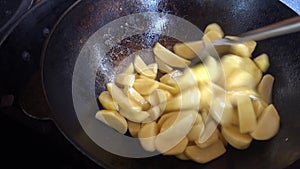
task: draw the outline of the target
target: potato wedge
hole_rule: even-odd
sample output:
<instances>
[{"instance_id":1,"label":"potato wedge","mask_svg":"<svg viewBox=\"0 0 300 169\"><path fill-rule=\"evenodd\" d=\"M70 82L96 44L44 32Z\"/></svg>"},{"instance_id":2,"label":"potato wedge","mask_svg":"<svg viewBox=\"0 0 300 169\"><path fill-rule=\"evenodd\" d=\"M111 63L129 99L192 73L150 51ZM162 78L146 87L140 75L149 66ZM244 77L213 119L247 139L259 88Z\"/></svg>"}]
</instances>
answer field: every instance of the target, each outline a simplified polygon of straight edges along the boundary
<instances>
[{"instance_id":1,"label":"potato wedge","mask_svg":"<svg viewBox=\"0 0 300 169\"><path fill-rule=\"evenodd\" d=\"M227 126L225 127L221 127L221 132L224 137L229 144L235 148L240 149L245 149L249 147L252 140L252 137L250 135L246 134L244 134L240 133L239 128L235 126Z\"/></svg>"},{"instance_id":2,"label":"potato wedge","mask_svg":"<svg viewBox=\"0 0 300 169\"><path fill-rule=\"evenodd\" d=\"M141 144L145 150L152 152L156 150L155 147L155 140L156 136L158 133L158 128L156 122L150 122L152 123L148 123L143 126L138 133L138 137L140 141Z\"/></svg>"},{"instance_id":3,"label":"potato wedge","mask_svg":"<svg viewBox=\"0 0 300 169\"><path fill-rule=\"evenodd\" d=\"M190 42L178 43L173 46L174 53L186 59L190 59L194 58L197 54L203 47L203 41L194 41Z\"/></svg>"},{"instance_id":4,"label":"potato wedge","mask_svg":"<svg viewBox=\"0 0 300 169\"><path fill-rule=\"evenodd\" d=\"M223 144L219 139L218 141L213 144L212 145L205 148L200 148L197 146L196 145L188 146L187 147L184 153L188 158L198 163L199 163L203 164L211 161L217 158L222 155L226 152L226 150Z\"/></svg>"},{"instance_id":5,"label":"potato wedge","mask_svg":"<svg viewBox=\"0 0 300 169\"><path fill-rule=\"evenodd\" d=\"M257 88L257 90L260 95L264 101L268 104L270 104L272 101L272 92L274 80L274 77L272 75L268 74L267 74L265 75L264 75L262 79Z\"/></svg>"},{"instance_id":6,"label":"potato wedge","mask_svg":"<svg viewBox=\"0 0 300 169\"><path fill-rule=\"evenodd\" d=\"M266 72L268 69L270 65L268 55L264 53L262 54L261 54L255 58L254 57L254 61L258 67L259 67L262 72Z\"/></svg>"},{"instance_id":7,"label":"potato wedge","mask_svg":"<svg viewBox=\"0 0 300 169\"><path fill-rule=\"evenodd\" d=\"M183 153L185 149L188 144L188 140L186 137L179 142L179 143L169 150L163 153L165 155L175 155Z\"/></svg>"},{"instance_id":8,"label":"potato wedge","mask_svg":"<svg viewBox=\"0 0 300 169\"><path fill-rule=\"evenodd\" d=\"M114 101L113 100L111 96L108 91L105 91L101 92L101 93L98 98L99 101L104 108L110 110L117 110L119 109L118 104Z\"/></svg>"},{"instance_id":9,"label":"potato wedge","mask_svg":"<svg viewBox=\"0 0 300 169\"><path fill-rule=\"evenodd\" d=\"M280 118L276 109L273 104L270 104L262 113L258 120L258 124L256 130L249 134L255 139L258 140L267 140L275 136L279 129L280 125Z\"/></svg>"},{"instance_id":10,"label":"potato wedge","mask_svg":"<svg viewBox=\"0 0 300 169\"><path fill-rule=\"evenodd\" d=\"M257 127L256 114L254 111L254 109L250 98L246 95L239 95L238 100L238 105L237 107L238 111L239 125L240 133L246 133L253 132Z\"/></svg>"},{"instance_id":11,"label":"potato wedge","mask_svg":"<svg viewBox=\"0 0 300 169\"><path fill-rule=\"evenodd\" d=\"M188 66L190 63L190 61L180 57L169 50L163 46L159 43L157 42L154 47L153 50L154 54L162 61L166 64L172 67L180 68L184 68Z\"/></svg>"},{"instance_id":12,"label":"potato wedge","mask_svg":"<svg viewBox=\"0 0 300 169\"><path fill-rule=\"evenodd\" d=\"M223 38L224 34L224 33L221 27L216 23L212 23L208 25L207 25L204 31L205 34L209 32L210 31L215 31L220 33Z\"/></svg>"},{"instance_id":13,"label":"potato wedge","mask_svg":"<svg viewBox=\"0 0 300 169\"><path fill-rule=\"evenodd\" d=\"M126 119L122 116L116 111L112 110L101 110L96 113L95 118L103 122L117 131L122 134L125 134L127 130L128 125Z\"/></svg>"},{"instance_id":14,"label":"potato wedge","mask_svg":"<svg viewBox=\"0 0 300 169\"><path fill-rule=\"evenodd\" d=\"M158 82L152 79L148 79L144 78L146 79L136 79L133 85L133 86L137 92L141 94L142 95L149 95L155 90L159 87L159 86Z\"/></svg>"},{"instance_id":15,"label":"potato wedge","mask_svg":"<svg viewBox=\"0 0 300 169\"><path fill-rule=\"evenodd\" d=\"M117 75L117 76L115 80L115 84L116 83L123 86L128 86L132 87L133 84L135 80L135 75L133 74L121 74Z\"/></svg>"},{"instance_id":16,"label":"potato wedge","mask_svg":"<svg viewBox=\"0 0 300 169\"><path fill-rule=\"evenodd\" d=\"M128 125L128 129L131 136L133 137L137 137L138 135L138 133L141 128L141 124L139 123L133 122L131 121L127 121Z\"/></svg>"},{"instance_id":17,"label":"potato wedge","mask_svg":"<svg viewBox=\"0 0 300 169\"><path fill-rule=\"evenodd\" d=\"M173 125L163 132L160 132L157 136L155 142L156 148L159 152L163 153L169 150L175 146L183 139L184 139L192 127L194 123L197 112L198 111L185 111L187 112L183 112L179 113L178 118L176 118L176 120L173 124Z\"/></svg>"},{"instance_id":18,"label":"potato wedge","mask_svg":"<svg viewBox=\"0 0 300 169\"><path fill-rule=\"evenodd\" d=\"M191 109L194 110L199 110L200 94L200 92L198 88L197 87L193 87L193 88L184 91L180 93L174 97L167 101L166 107L165 110L167 112L174 111Z\"/></svg>"},{"instance_id":19,"label":"potato wedge","mask_svg":"<svg viewBox=\"0 0 300 169\"><path fill-rule=\"evenodd\" d=\"M171 67L156 56L155 55L155 60L158 65L158 69L163 73L169 73L174 70L173 69L172 67Z\"/></svg>"}]
</instances>

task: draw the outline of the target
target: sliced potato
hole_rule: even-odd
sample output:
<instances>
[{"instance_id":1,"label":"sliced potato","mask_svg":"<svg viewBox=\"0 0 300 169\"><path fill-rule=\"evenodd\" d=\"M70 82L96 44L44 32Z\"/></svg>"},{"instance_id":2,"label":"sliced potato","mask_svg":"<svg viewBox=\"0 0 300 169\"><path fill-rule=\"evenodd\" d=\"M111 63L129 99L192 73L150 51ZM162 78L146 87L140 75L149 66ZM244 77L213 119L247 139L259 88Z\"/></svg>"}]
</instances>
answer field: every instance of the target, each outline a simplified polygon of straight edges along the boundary
<instances>
[{"instance_id":1,"label":"sliced potato","mask_svg":"<svg viewBox=\"0 0 300 169\"><path fill-rule=\"evenodd\" d=\"M279 129L280 125L280 118L276 109L273 104L270 104L262 113L258 120L258 124L256 130L250 134L254 139L259 140L267 140L275 136Z\"/></svg>"},{"instance_id":2,"label":"sliced potato","mask_svg":"<svg viewBox=\"0 0 300 169\"><path fill-rule=\"evenodd\" d=\"M212 23L208 25L207 25L204 31L205 34L209 32L210 31L215 31L220 33L223 38L224 34L224 33L221 27L216 23Z\"/></svg>"},{"instance_id":3,"label":"sliced potato","mask_svg":"<svg viewBox=\"0 0 300 169\"><path fill-rule=\"evenodd\" d=\"M186 59L190 59L194 58L197 54L198 53L202 50L203 46L203 41L194 41L190 42L178 43L173 46L174 53Z\"/></svg>"},{"instance_id":4,"label":"sliced potato","mask_svg":"<svg viewBox=\"0 0 300 169\"><path fill-rule=\"evenodd\" d=\"M112 110L101 110L96 113L95 118L103 122L117 131L122 134L125 134L127 130L128 125L126 119L122 116L116 111Z\"/></svg>"},{"instance_id":5,"label":"sliced potato","mask_svg":"<svg viewBox=\"0 0 300 169\"><path fill-rule=\"evenodd\" d=\"M187 137L189 141L193 141L198 140L204 131L205 127L204 123L202 121L201 123L195 124L194 125L191 129L189 133L188 132Z\"/></svg>"},{"instance_id":6,"label":"sliced potato","mask_svg":"<svg viewBox=\"0 0 300 169\"><path fill-rule=\"evenodd\" d=\"M165 111L167 112L181 110L185 110L190 109L195 110L199 110L200 94L200 92L198 88L197 87L193 87L193 88L186 90L180 93L174 97L167 101L166 107Z\"/></svg>"},{"instance_id":7,"label":"sliced potato","mask_svg":"<svg viewBox=\"0 0 300 169\"><path fill-rule=\"evenodd\" d=\"M256 117L259 117L264 110L268 105L263 100L259 98L252 100L253 107L256 114Z\"/></svg>"},{"instance_id":8,"label":"sliced potato","mask_svg":"<svg viewBox=\"0 0 300 169\"><path fill-rule=\"evenodd\" d=\"M236 43L238 44L234 44L230 46L229 51L231 53L237 55L241 57L250 57L252 52L250 50L245 44L241 43Z\"/></svg>"},{"instance_id":9,"label":"sliced potato","mask_svg":"<svg viewBox=\"0 0 300 169\"><path fill-rule=\"evenodd\" d=\"M258 67L259 67L262 72L266 72L268 69L270 65L268 55L264 53L260 55L255 58L254 57L254 61Z\"/></svg>"},{"instance_id":10,"label":"sliced potato","mask_svg":"<svg viewBox=\"0 0 300 169\"><path fill-rule=\"evenodd\" d=\"M136 79L133 85L133 86L136 90L137 91L142 95L150 95L153 91L159 87L159 86L158 82L152 79Z\"/></svg>"},{"instance_id":11,"label":"sliced potato","mask_svg":"<svg viewBox=\"0 0 300 169\"><path fill-rule=\"evenodd\" d=\"M241 133L246 133L253 132L255 129L256 131L257 123L256 118L256 114L254 111L254 109L250 98L246 95L240 95L238 98L238 107L237 105L238 110L239 124L239 128Z\"/></svg>"},{"instance_id":12,"label":"sliced potato","mask_svg":"<svg viewBox=\"0 0 300 169\"><path fill-rule=\"evenodd\" d=\"M117 76L115 80L116 83L121 85L124 86L128 86L132 87L133 84L135 80L135 75L133 74L121 74L117 75Z\"/></svg>"},{"instance_id":13,"label":"sliced potato","mask_svg":"<svg viewBox=\"0 0 300 169\"><path fill-rule=\"evenodd\" d=\"M178 86L176 81L175 78L176 78L183 75L183 72L182 72L178 70L174 70L171 72L166 74L161 77L160 76L160 80L159 78L160 82L170 86L176 87Z\"/></svg>"},{"instance_id":14,"label":"sliced potato","mask_svg":"<svg viewBox=\"0 0 300 169\"><path fill-rule=\"evenodd\" d=\"M127 121L128 125L128 129L130 134L131 134L132 137L137 137L138 135L138 133L141 128L141 124L139 123L134 122L130 121Z\"/></svg>"},{"instance_id":15,"label":"sliced potato","mask_svg":"<svg viewBox=\"0 0 300 169\"><path fill-rule=\"evenodd\" d=\"M133 63L130 63L128 67L121 73L125 74L134 74L134 68Z\"/></svg>"},{"instance_id":16,"label":"sliced potato","mask_svg":"<svg viewBox=\"0 0 300 169\"><path fill-rule=\"evenodd\" d=\"M196 140L195 141L196 145L201 148L205 148L211 145L219 140L218 137L218 135L216 131L214 131L211 135L206 141L202 143L200 142L200 138L199 138Z\"/></svg>"},{"instance_id":17,"label":"sliced potato","mask_svg":"<svg viewBox=\"0 0 300 169\"><path fill-rule=\"evenodd\" d=\"M189 159L184 153L180 153L180 154L175 155L178 159L183 160L189 160Z\"/></svg>"},{"instance_id":18,"label":"sliced potato","mask_svg":"<svg viewBox=\"0 0 300 169\"><path fill-rule=\"evenodd\" d=\"M185 149L188 144L188 140L186 137L179 142L179 143L169 150L163 153L165 155L175 155L183 153Z\"/></svg>"},{"instance_id":19,"label":"sliced potato","mask_svg":"<svg viewBox=\"0 0 300 169\"><path fill-rule=\"evenodd\" d=\"M142 110L147 110L149 109L151 105L150 104L147 100L143 99L145 98L139 94L134 88L130 87L125 87L124 89L125 95L126 93L129 98L130 99L135 101L138 105L142 107Z\"/></svg>"},{"instance_id":20,"label":"sliced potato","mask_svg":"<svg viewBox=\"0 0 300 169\"><path fill-rule=\"evenodd\" d=\"M113 100L111 96L108 91L105 91L101 92L101 93L98 98L99 101L104 108L110 110L117 110L119 109L118 104L114 101Z\"/></svg>"},{"instance_id":21,"label":"sliced potato","mask_svg":"<svg viewBox=\"0 0 300 169\"><path fill-rule=\"evenodd\" d=\"M262 79L257 88L257 90L260 95L264 101L268 104L270 104L272 101L272 92L274 80L274 77L272 75L268 74L267 74L265 75L264 75Z\"/></svg>"},{"instance_id":22,"label":"sliced potato","mask_svg":"<svg viewBox=\"0 0 300 169\"><path fill-rule=\"evenodd\" d=\"M206 42L211 42L222 38L223 37L222 33L218 32L220 31L211 30L207 32L203 35L203 41Z\"/></svg>"},{"instance_id":23,"label":"sliced potato","mask_svg":"<svg viewBox=\"0 0 300 169\"><path fill-rule=\"evenodd\" d=\"M221 127L221 132L224 137L229 144L234 147L238 149L245 149L249 147L252 140L252 137L247 134L244 134L240 133L239 128L235 126L228 126L224 127Z\"/></svg>"},{"instance_id":24,"label":"sliced potato","mask_svg":"<svg viewBox=\"0 0 300 169\"><path fill-rule=\"evenodd\" d=\"M142 107L138 106L133 106L128 98L118 86L113 83L110 84L110 89L111 95L114 101L118 104L120 108L119 111L121 111L121 108L127 114L131 116L133 116L138 113L142 110Z\"/></svg>"},{"instance_id":25,"label":"sliced potato","mask_svg":"<svg viewBox=\"0 0 300 169\"><path fill-rule=\"evenodd\" d=\"M179 112L169 112L171 113L164 114L160 117L157 123L159 128L160 131L163 124L164 124L166 120L172 116L177 116Z\"/></svg>"},{"instance_id":26,"label":"sliced potato","mask_svg":"<svg viewBox=\"0 0 300 169\"><path fill-rule=\"evenodd\" d=\"M189 89L194 87L198 87L197 79L194 75L192 71L189 69L185 69L183 75L181 76L176 77L175 80L177 83L178 88L179 86L180 91L182 91L186 89Z\"/></svg>"},{"instance_id":27,"label":"sliced potato","mask_svg":"<svg viewBox=\"0 0 300 169\"><path fill-rule=\"evenodd\" d=\"M235 88L245 87L254 88L255 88L256 84L254 77L248 72L241 69L236 69L227 77L226 84L226 88L227 90L231 90Z\"/></svg>"},{"instance_id":28,"label":"sliced potato","mask_svg":"<svg viewBox=\"0 0 300 169\"><path fill-rule=\"evenodd\" d=\"M155 55L155 60L158 65L158 69L162 72L165 73L169 73L174 70L173 69L173 68L168 65L156 56Z\"/></svg>"},{"instance_id":29,"label":"sliced potato","mask_svg":"<svg viewBox=\"0 0 300 169\"><path fill-rule=\"evenodd\" d=\"M170 127L163 132L160 132L157 136L155 142L156 148L159 152L163 153L169 150L175 146L183 139L184 139L192 127L194 123L197 112L198 111L185 111L187 112L183 112L179 113L178 117L171 127Z\"/></svg>"},{"instance_id":30,"label":"sliced potato","mask_svg":"<svg viewBox=\"0 0 300 169\"><path fill-rule=\"evenodd\" d=\"M153 50L154 54L162 61L166 64L173 67L179 68L183 68L187 67L190 63L190 61L182 58L179 56L175 54L163 46L159 43L157 42L154 47Z\"/></svg>"},{"instance_id":31,"label":"sliced potato","mask_svg":"<svg viewBox=\"0 0 300 169\"><path fill-rule=\"evenodd\" d=\"M191 68L192 74L193 72L195 79L196 77L197 82L201 84L205 84L210 82L210 77L207 67L203 64L199 64L195 65L195 66Z\"/></svg>"},{"instance_id":32,"label":"sliced potato","mask_svg":"<svg viewBox=\"0 0 300 169\"><path fill-rule=\"evenodd\" d=\"M138 133L138 137L140 141L140 142L144 149L151 152L155 151L155 137L158 133L158 128L156 122L150 122L152 123L148 123L143 126Z\"/></svg>"},{"instance_id":33,"label":"sliced potato","mask_svg":"<svg viewBox=\"0 0 300 169\"><path fill-rule=\"evenodd\" d=\"M155 79L157 74L157 65L155 68L155 65L150 66L150 69L141 58L140 56L136 56L134 62L134 67L136 71L142 75L151 79Z\"/></svg>"},{"instance_id":34,"label":"sliced potato","mask_svg":"<svg viewBox=\"0 0 300 169\"><path fill-rule=\"evenodd\" d=\"M222 155L226 152L226 150L223 144L219 139L218 141L211 145L205 148L200 148L197 146L196 145L188 146L187 147L184 153L187 157L198 163L199 163L203 164L211 161L217 158Z\"/></svg>"}]
</instances>

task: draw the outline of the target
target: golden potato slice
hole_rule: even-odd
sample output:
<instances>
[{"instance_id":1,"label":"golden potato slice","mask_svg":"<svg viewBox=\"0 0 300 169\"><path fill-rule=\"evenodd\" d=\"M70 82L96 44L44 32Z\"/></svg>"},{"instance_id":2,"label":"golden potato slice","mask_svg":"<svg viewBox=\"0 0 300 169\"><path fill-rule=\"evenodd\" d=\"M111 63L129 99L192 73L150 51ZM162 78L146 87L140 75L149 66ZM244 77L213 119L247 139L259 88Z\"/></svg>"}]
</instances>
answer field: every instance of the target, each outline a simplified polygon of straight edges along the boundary
<instances>
[{"instance_id":1,"label":"golden potato slice","mask_svg":"<svg viewBox=\"0 0 300 169\"><path fill-rule=\"evenodd\" d=\"M136 79L133 85L133 86L136 90L137 91L142 95L150 95L153 91L159 87L159 86L158 82L152 79Z\"/></svg>"},{"instance_id":2,"label":"golden potato slice","mask_svg":"<svg viewBox=\"0 0 300 169\"><path fill-rule=\"evenodd\" d=\"M274 80L274 77L272 75L268 74L267 74L265 75L264 75L262 79L257 88L257 90L260 95L264 101L268 104L270 104L272 101L272 92Z\"/></svg>"},{"instance_id":3,"label":"golden potato slice","mask_svg":"<svg viewBox=\"0 0 300 169\"><path fill-rule=\"evenodd\" d=\"M134 74L134 68L133 63L130 63L128 67L124 70L123 71L122 73L125 74Z\"/></svg>"},{"instance_id":4,"label":"golden potato slice","mask_svg":"<svg viewBox=\"0 0 300 169\"><path fill-rule=\"evenodd\" d=\"M134 62L134 67L136 71L142 75L151 79L155 79L157 74L157 65L155 68L155 65L150 66L150 69L141 58L140 56L136 56Z\"/></svg>"},{"instance_id":5,"label":"golden potato slice","mask_svg":"<svg viewBox=\"0 0 300 169\"><path fill-rule=\"evenodd\" d=\"M159 79L161 83L163 83L170 86L177 87L178 85L175 79L176 78L183 75L183 74L184 73L179 70L173 70L173 71L164 75Z\"/></svg>"},{"instance_id":6,"label":"golden potato slice","mask_svg":"<svg viewBox=\"0 0 300 169\"><path fill-rule=\"evenodd\" d=\"M198 88L197 87L193 87L180 93L174 97L167 101L166 107L165 110L167 112L181 110L185 110L190 109L195 110L199 110L200 94L200 92Z\"/></svg>"},{"instance_id":7,"label":"golden potato slice","mask_svg":"<svg viewBox=\"0 0 300 169\"><path fill-rule=\"evenodd\" d=\"M127 130L128 125L126 119L122 116L116 111L112 110L101 110L96 113L95 118L103 122L117 131L122 134L125 134Z\"/></svg>"},{"instance_id":8,"label":"golden potato slice","mask_svg":"<svg viewBox=\"0 0 300 169\"><path fill-rule=\"evenodd\" d=\"M207 67L203 64L199 64L195 65L195 66L191 68L192 74L193 72L195 79L196 77L197 82L201 84L205 84L210 82L210 77Z\"/></svg>"},{"instance_id":9,"label":"golden potato slice","mask_svg":"<svg viewBox=\"0 0 300 169\"><path fill-rule=\"evenodd\" d=\"M179 93L180 92L180 88L177 86L170 86L160 82L157 82L159 86L158 87L158 88L169 92L173 95L175 95Z\"/></svg>"},{"instance_id":10,"label":"golden potato slice","mask_svg":"<svg viewBox=\"0 0 300 169\"><path fill-rule=\"evenodd\" d=\"M178 159L183 160L189 160L189 159L184 153L180 153L180 154L175 155Z\"/></svg>"},{"instance_id":11,"label":"golden potato slice","mask_svg":"<svg viewBox=\"0 0 300 169\"><path fill-rule=\"evenodd\" d=\"M144 121L150 116L148 112L146 111L129 111L125 109L120 108L119 112L121 112L119 113L127 119L134 122L140 123Z\"/></svg>"},{"instance_id":12,"label":"golden potato slice","mask_svg":"<svg viewBox=\"0 0 300 169\"><path fill-rule=\"evenodd\" d=\"M153 50L154 54L162 61L166 64L173 67L179 68L183 68L187 67L190 63L190 61L180 57L169 50L163 46L159 43L157 42L154 47Z\"/></svg>"},{"instance_id":13,"label":"golden potato slice","mask_svg":"<svg viewBox=\"0 0 300 169\"><path fill-rule=\"evenodd\" d=\"M244 70L240 69L236 69L228 76L226 82L226 86L225 86L227 90L231 90L235 88L245 87L254 88L256 88L255 87L257 83L255 81L254 76L253 76L248 72Z\"/></svg>"},{"instance_id":14,"label":"golden potato slice","mask_svg":"<svg viewBox=\"0 0 300 169\"><path fill-rule=\"evenodd\" d=\"M256 114L257 119L268 105L263 100L259 98L252 100L253 107Z\"/></svg>"},{"instance_id":15,"label":"golden potato slice","mask_svg":"<svg viewBox=\"0 0 300 169\"><path fill-rule=\"evenodd\" d=\"M223 144L219 139L218 141L211 145L205 148L200 148L197 146L196 145L188 146L187 147L184 153L187 157L196 162L199 163L203 164L211 161L219 157L225 153L226 151L226 150Z\"/></svg>"},{"instance_id":16,"label":"golden potato slice","mask_svg":"<svg viewBox=\"0 0 300 169\"><path fill-rule=\"evenodd\" d=\"M187 137L189 141L193 141L198 140L204 131L205 127L204 123L202 121L201 123L195 124L194 125L191 129L189 133L188 132Z\"/></svg>"},{"instance_id":17,"label":"golden potato slice","mask_svg":"<svg viewBox=\"0 0 300 169\"><path fill-rule=\"evenodd\" d=\"M249 50L250 53L252 54L253 53L255 49L257 44L256 41L247 41L242 43L247 46Z\"/></svg>"},{"instance_id":18,"label":"golden potato slice","mask_svg":"<svg viewBox=\"0 0 300 169\"><path fill-rule=\"evenodd\" d=\"M232 123L233 109L232 105L229 100L223 100L223 98L218 98L218 97L214 99L214 104L212 104L212 106L211 110L215 110L216 111L211 111L211 116L218 122L223 126L230 125ZM220 111L220 108L224 108L222 109ZM216 105L217 104L219 105Z\"/></svg>"},{"instance_id":19,"label":"golden potato slice","mask_svg":"<svg viewBox=\"0 0 300 169\"><path fill-rule=\"evenodd\" d=\"M224 33L221 27L216 23L212 23L208 25L207 25L204 31L205 34L209 32L210 31L215 31L220 33L223 38L224 34Z\"/></svg>"},{"instance_id":20,"label":"golden potato slice","mask_svg":"<svg viewBox=\"0 0 300 169\"><path fill-rule=\"evenodd\" d=\"M121 85L124 86L128 86L132 87L133 84L135 80L135 75L133 74L121 74L117 75L117 76L115 80L116 83Z\"/></svg>"},{"instance_id":21,"label":"golden potato slice","mask_svg":"<svg viewBox=\"0 0 300 169\"><path fill-rule=\"evenodd\" d=\"M141 107L133 105L130 100L123 92L120 88L115 85L116 84L111 83L110 85L111 95L113 99L119 106L119 111L121 114L122 115L128 119L135 122L140 122L146 119L149 115L147 112L143 112Z\"/></svg>"},{"instance_id":22,"label":"golden potato slice","mask_svg":"<svg viewBox=\"0 0 300 169\"><path fill-rule=\"evenodd\" d=\"M142 107L142 110L147 110L151 107L150 103L146 100L145 99L145 98L138 93L134 88L130 87L125 87L124 90L125 93L129 98L130 99L134 101L140 106Z\"/></svg>"},{"instance_id":23,"label":"golden potato slice","mask_svg":"<svg viewBox=\"0 0 300 169\"><path fill-rule=\"evenodd\" d=\"M204 43L207 42L211 42L222 38L223 36L220 32L212 30L209 31L203 35L203 39Z\"/></svg>"},{"instance_id":24,"label":"golden potato slice","mask_svg":"<svg viewBox=\"0 0 300 169\"><path fill-rule=\"evenodd\" d=\"M141 124L139 123L133 122L131 121L127 121L128 125L128 129L131 136L133 137L137 137L138 135L138 133L141 128Z\"/></svg>"},{"instance_id":25,"label":"golden potato slice","mask_svg":"<svg viewBox=\"0 0 300 169\"><path fill-rule=\"evenodd\" d=\"M188 140L185 136L185 138L181 140L178 144L169 150L163 153L165 155L175 155L183 153L188 144Z\"/></svg>"},{"instance_id":26,"label":"golden potato slice","mask_svg":"<svg viewBox=\"0 0 300 169\"><path fill-rule=\"evenodd\" d=\"M185 69L183 75L181 76L176 77L175 80L177 83L178 88L179 86L180 91L182 91L186 89L189 89L194 87L198 87L197 79L194 75L192 71L188 68L189 69Z\"/></svg>"},{"instance_id":27,"label":"golden potato slice","mask_svg":"<svg viewBox=\"0 0 300 169\"><path fill-rule=\"evenodd\" d=\"M172 126L167 129L164 132L160 132L157 136L155 142L156 148L159 152L163 153L169 150L175 146L183 139L184 139L192 127L194 123L196 117L197 111L187 111L183 112L180 112L178 116Z\"/></svg>"},{"instance_id":28,"label":"golden potato slice","mask_svg":"<svg viewBox=\"0 0 300 169\"><path fill-rule=\"evenodd\" d=\"M138 133L138 137L143 148L148 151L152 152L156 150L155 147L155 137L158 133L158 128L156 122L150 122L152 123L148 123L143 126Z\"/></svg>"},{"instance_id":29,"label":"golden potato slice","mask_svg":"<svg viewBox=\"0 0 300 169\"><path fill-rule=\"evenodd\" d=\"M186 59L190 59L194 58L197 54L198 53L202 50L203 46L203 41L191 41L193 42L176 43L173 47L174 53Z\"/></svg>"},{"instance_id":30,"label":"golden potato slice","mask_svg":"<svg viewBox=\"0 0 300 169\"><path fill-rule=\"evenodd\" d=\"M201 109L206 108L204 109L209 109L212 103L213 96L213 92L210 86L209 88L209 85L199 85L200 95L201 93L200 102L200 107Z\"/></svg>"},{"instance_id":31,"label":"golden potato slice","mask_svg":"<svg viewBox=\"0 0 300 169\"><path fill-rule=\"evenodd\" d=\"M163 73L169 73L174 70L173 69L173 68L168 65L156 56L155 55L155 60L158 65L158 69Z\"/></svg>"},{"instance_id":32,"label":"golden potato slice","mask_svg":"<svg viewBox=\"0 0 300 169\"><path fill-rule=\"evenodd\" d=\"M256 130L250 134L254 139L259 140L267 140L275 136L279 129L280 125L280 118L276 109L273 104L270 104L262 113L258 120L258 124Z\"/></svg>"},{"instance_id":33,"label":"golden potato slice","mask_svg":"<svg viewBox=\"0 0 300 169\"><path fill-rule=\"evenodd\" d=\"M235 126L229 126L223 127L222 125L221 130L221 132L224 137L229 144L234 147L238 149L245 149L249 147L252 140L252 137L247 134L244 134L240 133L239 128Z\"/></svg>"},{"instance_id":34,"label":"golden potato slice","mask_svg":"<svg viewBox=\"0 0 300 169\"><path fill-rule=\"evenodd\" d=\"M218 135L216 131L214 131L210 137L204 142L202 143L200 142L200 138L199 138L196 140L195 141L196 145L201 148L205 148L211 145L219 140Z\"/></svg>"},{"instance_id":35,"label":"golden potato slice","mask_svg":"<svg viewBox=\"0 0 300 169\"><path fill-rule=\"evenodd\" d=\"M242 133L246 133L253 132L256 128L257 127L256 114L254 111L254 109L250 98L246 95L240 95L238 98L238 104L237 108L238 110L239 124L240 132Z\"/></svg>"},{"instance_id":36,"label":"golden potato slice","mask_svg":"<svg viewBox=\"0 0 300 169\"><path fill-rule=\"evenodd\" d=\"M260 55L255 58L254 57L254 61L259 68L262 72L266 72L268 69L270 65L268 55L264 53Z\"/></svg>"},{"instance_id":37,"label":"golden potato slice","mask_svg":"<svg viewBox=\"0 0 300 169\"><path fill-rule=\"evenodd\" d=\"M164 114L160 117L157 123L159 128L160 131L163 124L164 124L166 120L172 116L177 116L179 112L169 112L171 113Z\"/></svg>"},{"instance_id":38,"label":"golden potato slice","mask_svg":"<svg viewBox=\"0 0 300 169\"><path fill-rule=\"evenodd\" d=\"M234 44L230 46L229 51L231 53L237 55L241 57L250 57L252 52L250 50L245 44L241 43L236 43L238 44Z\"/></svg>"},{"instance_id":39,"label":"golden potato slice","mask_svg":"<svg viewBox=\"0 0 300 169\"><path fill-rule=\"evenodd\" d=\"M236 70L237 69L241 69L251 74L252 75L254 79L253 84L254 82L255 86L260 82L262 76L262 72L261 71L252 60L253 59L242 57L236 56L238 55L227 54L222 57L221 61L223 68L224 73L225 73L226 80L228 83L228 76L230 76L232 72Z\"/></svg>"},{"instance_id":40,"label":"golden potato slice","mask_svg":"<svg viewBox=\"0 0 300 169\"><path fill-rule=\"evenodd\" d=\"M108 91L105 91L101 92L101 93L98 98L99 101L104 108L110 110L118 110L119 108L117 103L113 101L112 97L111 96Z\"/></svg>"}]
</instances>

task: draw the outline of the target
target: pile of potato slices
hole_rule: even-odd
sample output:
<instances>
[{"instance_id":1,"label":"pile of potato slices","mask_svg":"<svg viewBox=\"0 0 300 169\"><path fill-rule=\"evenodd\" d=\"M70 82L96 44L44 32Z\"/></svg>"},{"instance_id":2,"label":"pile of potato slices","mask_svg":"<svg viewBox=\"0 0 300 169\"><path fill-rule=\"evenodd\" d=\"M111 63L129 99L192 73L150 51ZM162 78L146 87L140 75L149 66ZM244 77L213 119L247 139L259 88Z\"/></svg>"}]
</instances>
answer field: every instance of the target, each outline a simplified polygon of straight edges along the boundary
<instances>
[{"instance_id":1,"label":"pile of potato slices","mask_svg":"<svg viewBox=\"0 0 300 169\"><path fill-rule=\"evenodd\" d=\"M229 46L220 46L216 47L220 60L208 55L203 62L190 67L191 60L195 58L207 43L223 38L224 33L218 24L212 23L205 28L203 39L198 41L174 44L172 51L157 42L153 48L155 63L145 63L141 56L136 55L133 61L122 73L118 74L113 82L107 84L107 91L103 91L99 96L99 100L103 108L96 113L95 117L122 134L128 134L139 139L143 148L148 151L158 151L164 155L172 155L182 160L192 160L198 163L207 163L219 157L225 153L228 145L238 149L247 149L253 140L268 140L275 136L280 126L280 118L276 109L272 102L272 92L274 77L266 73L270 65L268 55L263 53L253 58L252 54L257 44L254 40ZM199 139L208 128L206 120L210 117L219 125L205 141ZM214 112L215 100L219 101L223 108L223 112ZM235 36L224 36L229 39L238 39ZM219 97L218 92L224 93L224 98Z\"/></svg>"}]
</instances>

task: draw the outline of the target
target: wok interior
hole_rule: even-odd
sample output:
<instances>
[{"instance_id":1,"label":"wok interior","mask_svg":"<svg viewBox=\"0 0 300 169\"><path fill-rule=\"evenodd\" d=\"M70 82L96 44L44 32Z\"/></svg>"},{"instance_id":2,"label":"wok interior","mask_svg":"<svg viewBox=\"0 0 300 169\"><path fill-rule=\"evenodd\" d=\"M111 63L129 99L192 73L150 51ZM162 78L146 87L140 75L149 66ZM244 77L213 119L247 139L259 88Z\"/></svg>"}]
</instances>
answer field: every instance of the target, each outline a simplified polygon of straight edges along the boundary
<instances>
[{"instance_id":1,"label":"wok interior","mask_svg":"<svg viewBox=\"0 0 300 169\"><path fill-rule=\"evenodd\" d=\"M124 158L105 151L95 144L82 129L74 111L72 100L72 75L76 59L84 43L94 32L107 23L120 17L134 13L151 11L164 12L183 17L202 29L210 23L215 22L219 24L227 35L236 35L243 32L297 15L278 1L269 0L265 1L219 1L215 0L193 1L183 1L179 0L171 1L123 1L87 0L78 3L62 20L53 33L48 43L44 58L43 77L49 104L53 111L53 117L58 126L70 141L97 163L109 168L179 168L284 168L300 157L300 139L299 132L300 126L298 122L300 118L299 110L300 94L299 88L300 80L299 76L300 72L300 37L299 33L259 42L252 56L264 53L269 54L271 66L267 73L272 74L275 78L273 93L273 102L281 116L281 127L279 133L270 141L254 141L247 150L239 151L229 147L225 155L205 165L197 164L191 161L183 161L167 156L158 156L140 159ZM104 88L103 79L108 79L98 71L99 79L95 79L96 88L95 95L99 94ZM116 64L125 56L114 56ZM154 35L152 40L161 39L158 35Z\"/></svg>"}]
</instances>

